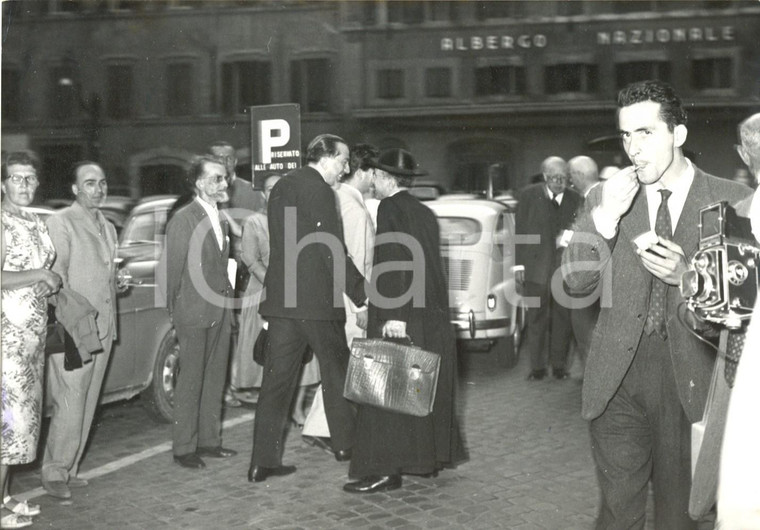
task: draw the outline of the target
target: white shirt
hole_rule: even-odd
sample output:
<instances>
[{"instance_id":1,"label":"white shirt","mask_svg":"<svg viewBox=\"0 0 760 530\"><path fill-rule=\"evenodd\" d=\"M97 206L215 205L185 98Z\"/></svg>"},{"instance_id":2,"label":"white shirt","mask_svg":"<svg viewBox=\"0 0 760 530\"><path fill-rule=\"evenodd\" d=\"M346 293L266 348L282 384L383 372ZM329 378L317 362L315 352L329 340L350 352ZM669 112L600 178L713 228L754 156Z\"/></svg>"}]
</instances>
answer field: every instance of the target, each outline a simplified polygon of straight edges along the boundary
<instances>
[{"instance_id":1,"label":"white shirt","mask_svg":"<svg viewBox=\"0 0 760 530\"><path fill-rule=\"evenodd\" d=\"M670 213L672 230L675 231L687 198L690 187L693 182L695 173L693 164L686 158L687 167L683 173L669 189L672 193L668 201L668 208ZM661 199L660 189L665 189L660 179L655 184L643 185L647 198L651 231L655 229L657 211L660 205ZM592 211L592 218L597 231L606 239L612 239L617 233L619 219L611 219L604 215L598 207Z\"/></svg>"},{"instance_id":2,"label":"white shirt","mask_svg":"<svg viewBox=\"0 0 760 530\"><path fill-rule=\"evenodd\" d=\"M211 204L196 196L195 199L203 208L209 217L211 222L218 245L220 250L222 250L224 246L224 237L220 221L218 209L216 204Z\"/></svg>"}]
</instances>

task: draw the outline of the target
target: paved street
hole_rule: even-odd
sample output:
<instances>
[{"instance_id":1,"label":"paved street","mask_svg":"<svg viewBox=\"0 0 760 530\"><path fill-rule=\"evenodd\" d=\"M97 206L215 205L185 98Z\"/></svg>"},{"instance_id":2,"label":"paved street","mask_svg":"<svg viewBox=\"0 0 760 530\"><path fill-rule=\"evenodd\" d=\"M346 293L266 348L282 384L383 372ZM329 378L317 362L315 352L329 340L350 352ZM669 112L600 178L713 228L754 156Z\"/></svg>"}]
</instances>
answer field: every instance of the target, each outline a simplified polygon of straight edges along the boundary
<instances>
[{"instance_id":1,"label":"paved street","mask_svg":"<svg viewBox=\"0 0 760 530\"><path fill-rule=\"evenodd\" d=\"M41 504L42 512L32 528L81 529L215 528L306 529L358 528L587 529L592 526L598 495L589 449L586 425L579 417L581 384L576 367L570 380L526 382L527 360L524 355L517 368L506 372L497 368L486 354L474 354L462 372L461 399L464 429L470 455L469 462L432 479L405 477L402 490L361 496L344 493L341 488L347 479L347 464L336 462L331 456L302 442L296 430L289 433L284 462L299 467L296 474L251 485L246 479L252 435L253 409L228 409L224 433L224 445L239 451L238 457L222 460L207 459L206 470L189 471L172 463L169 425L153 424L136 400L103 408L81 474L90 480L90 487L74 490L70 502L48 497L39 487L39 470L31 467L14 476L13 492Z\"/></svg>"}]
</instances>

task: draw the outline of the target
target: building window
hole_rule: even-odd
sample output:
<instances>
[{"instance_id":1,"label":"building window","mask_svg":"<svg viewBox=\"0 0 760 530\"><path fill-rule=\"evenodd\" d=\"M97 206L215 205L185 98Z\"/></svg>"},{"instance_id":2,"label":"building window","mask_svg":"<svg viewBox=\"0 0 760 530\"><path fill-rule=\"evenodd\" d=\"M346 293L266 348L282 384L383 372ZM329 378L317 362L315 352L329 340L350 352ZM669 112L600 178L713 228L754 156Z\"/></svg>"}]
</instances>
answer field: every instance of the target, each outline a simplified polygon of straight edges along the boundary
<instances>
[{"instance_id":1,"label":"building window","mask_svg":"<svg viewBox=\"0 0 760 530\"><path fill-rule=\"evenodd\" d=\"M597 66L592 64L576 63L572 64L560 64L547 66L545 72L546 94L572 93L589 93L597 91L598 81Z\"/></svg>"},{"instance_id":2,"label":"building window","mask_svg":"<svg viewBox=\"0 0 760 530\"><path fill-rule=\"evenodd\" d=\"M427 2L430 14L430 19L433 21L448 21L455 22L459 20L460 6L458 2L446 1L442 2Z\"/></svg>"},{"instance_id":3,"label":"building window","mask_svg":"<svg viewBox=\"0 0 760 530\"><path fill-rule=\"evenodd\" d=\"M291 62L291 101L299 103L303 112L328 112L330 91L332 84L332 62L328 59L320 58L314 59L295 60Z\"/></svg>"},{"instance_id":4,"label":"building window","mask_svg":"<svg viewBox=\"0 0 760 530\"><path fill-rule=\"evenodd\" d=\"M63 65L55 66L51 69L50 85L49 114L53 119L61 121L71 118L77 114L78 108L78 102L76 93L77 89L74 85L73 72L71 67Z\"/></svg>"},{"instance_id":5,"label":"building window","mask_svg":"<svg viewBox=\"0 0 760 530\"><path fill-rule=\"evenodd\" d=\"M399 99L404 97L404 72L400 69L382 69L377 71L377 97L381 99Z\"/></svg>"},{"instance_id":6,"label":"building window","mask_svg":"<svg viewBox=\"0 0 760 530\"><path fill-rule=\"evenodd\" d=\"M193 68L191 63L175 63L167 65L166 74L167 89L166 112L168 116L188 116L193 114Z\"/></svg>"},{"instance_id":7,"label":"building window","mask_svg":"<svg viewBox=\"0 0 760 530\"><path fill-rule=\"evenodd\" d=\"M351 23L357 23L366 26L374 26L377 22L377 16L376 11L378 3L373 0L356 0L351 2L347 2L345 7L347 15L347 21Z\"/></svg>"},{"instance_id":8,"label":"building window","mask_svg":"<svg viewBox=\"0 0 760 530\"><path fill-rule=\"evenodd\" d=\"M133 69L131 65L109 65L106 72L107 80L107 91L106 110L108 118L116 120L129 118L133 116Z\"/></svg>"},{"instance_id":9,"label":"building window","mask_svg":"<svg viewBox=\"0 0 760 530\"><path fill-rule=\"evenodd\" d=\"M425 96L429 98L446 98L451 97L451 69L444 67L426 68L425 77Z\"/></svg>"},{"instance_id":10,"label":"building window","mask_svg":"<svg viewBox=\"0 0 760 530\"><path fill-rule=\"evenodd\" d=\"M272 72L271 63L267 61L236 61L223 64L222 73L222 107L225 114L242 114L251 106L271 104L271 84Z\"/></svg>"},{"instance_id":11,"label":"building window","mask_svg":"<svg viewBox=\"0 0 760 530\"><path fill-rule=\"evenodd\" d=\"M488 1L480 1L476 2L476 15L479 20L483 20L499 18L518 18L524 15L525 2L492 0Z\"/></svg>"},{"instance_id":12,"label":"building window","mask_svg":"<svg viewBox=\"0 0 760 530\"><path fill-rule=\"evenodd\" d=\"M388 18L388 23L421 24L424 19L424 2L420 1L400 0L391 0L387 2Z\"/></svg>"},{"instance_id":13,"label":"building window","mask_svg":"<svg viewBox=\"0 0 760 530\"><path fill-rule=\"evenodd\" d=\"M666 82L670 82L671 72L671 66L669 62L665 61L632 61L616 64L616 83L618 88L622 88L634 82L652 79L655 79Z\"/></svg>"},{"instance_id":14,"label":"building window","mask_svg":"<svg viewBox=\"0 0 760 530\"><path fill-rule=\"evenodd\" d=\"M3 68L2 71L2 118L10 122L16 122L20 120L21 113L20 102L20 75L19 70Z\"/></svg>"},{"instance_id":15,"label":"building window","mask_svg":"<svg viewBox=\"0 0 760 530\"><path fill-rule=\"evenodd\" d=\"M476 96L511 95L524 94L526 91L526 79L525 68L521 66L500 65L476 68L476 88Z\"/></svg>"},{"instance_id":16,"label":"building window","mask_svg":"<svg viewBox=\"0 0 760 530\"><path fill-rule=\"evenodd\" d=\"M733 62L731 58L725 57L720 58L709 58L692 60L692 87L698 90L715 89L725 89L733 87Z\"/></svg>"}]
</instances>

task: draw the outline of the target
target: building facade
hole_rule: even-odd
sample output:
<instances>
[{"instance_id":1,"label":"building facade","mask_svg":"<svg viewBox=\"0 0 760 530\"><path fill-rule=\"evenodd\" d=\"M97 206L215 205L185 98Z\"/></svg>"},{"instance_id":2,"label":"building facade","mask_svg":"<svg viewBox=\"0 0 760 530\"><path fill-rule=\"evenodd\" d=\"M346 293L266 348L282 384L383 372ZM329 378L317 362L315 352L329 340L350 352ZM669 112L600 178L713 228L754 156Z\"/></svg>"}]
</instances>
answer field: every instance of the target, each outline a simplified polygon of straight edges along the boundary
<instances>
[{"instance_id":1,"label":"building facade","mask_svg":"<svg viewBox=\"0 0 760 530\"><path fill-rule=\"evenodd\" d=\"M447 189L483 190L490 169L498 189L514 189L527 183L545 157L590 154L602 165L625 164L617 138L613 99L619 88L636 79L659 78L671 82L686 102L690 121L686 148L697 164L707 171L730 178L741 163L733 150L737 122L760 109L760 5L740 0L606 2L564 1L519 2L445 1L320 2L51 0L3 3L2 98L3 151L25 146L38 152L43 162L44 198L66 196L66 168L78 158L98 158L123 192L134 196L181 191L189 157L220 138L244 149L250 142L248 106L291 102L300 104L303 142L324 131L342 135L350 142L368 141L383 147L407 147L430 173L429 180Z\"/></svg>"}]
</instances>

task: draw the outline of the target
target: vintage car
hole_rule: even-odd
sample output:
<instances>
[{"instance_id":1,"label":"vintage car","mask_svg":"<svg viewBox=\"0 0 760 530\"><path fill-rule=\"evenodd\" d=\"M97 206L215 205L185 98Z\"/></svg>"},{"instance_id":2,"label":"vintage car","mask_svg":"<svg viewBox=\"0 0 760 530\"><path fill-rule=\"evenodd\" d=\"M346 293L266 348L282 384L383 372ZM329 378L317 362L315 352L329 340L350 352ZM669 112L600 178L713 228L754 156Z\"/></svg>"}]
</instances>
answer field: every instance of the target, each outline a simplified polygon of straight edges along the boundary
<instances>
[{"instance_id":1,"label":"vintage car","mask_svg":"<svg viewBox=\"0 0 760 530\"><path fill-rule=\"evenodd\" d=\"M120 238L118 251L119 273L128 285L127 290L118 296L118 339L114 344L108 369L104 383L101 403L108 403L141 395L141 402L154 419L168 422L172 420L172 401L178 362L178 343L163 299L156 293L155 270L162 251L168 213L176 199L174 195L145 199L134 207L126 220Z\"/></svg>"},{"instance_id":2,"label":"vintage car","mask_svg":"<svg viewBox=\"0 0 760 530\"><path fill-rule=\"evenodd\" d=\"M521 333L525 320L525 309L517 292L512 271L514 263L514 214L512 209L502 202L459 195L449 195L425 203L436 215L439 223L444 270L448 277L452 322L455 326L460 345L469 350L489 350L502 367L512 367L518 360Z\"/></svg>"}]
</instances>

